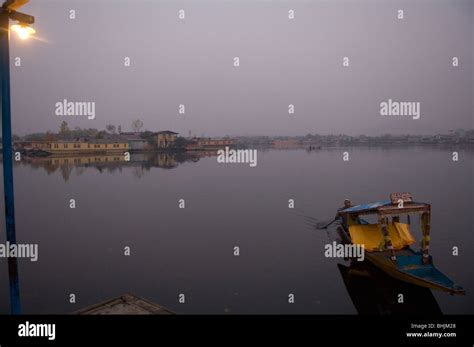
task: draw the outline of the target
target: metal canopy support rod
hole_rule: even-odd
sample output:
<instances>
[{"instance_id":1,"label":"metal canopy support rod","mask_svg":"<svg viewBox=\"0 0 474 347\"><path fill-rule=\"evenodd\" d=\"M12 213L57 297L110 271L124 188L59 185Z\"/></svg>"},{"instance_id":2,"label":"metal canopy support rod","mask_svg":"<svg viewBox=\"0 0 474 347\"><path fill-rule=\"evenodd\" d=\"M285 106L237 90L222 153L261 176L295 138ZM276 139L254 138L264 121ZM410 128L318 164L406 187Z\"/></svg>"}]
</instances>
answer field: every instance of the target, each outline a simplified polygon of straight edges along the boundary
<instances>
[{"instance_id":1,"label":"metal canopy support rod","mask_svg":"<svg viewBox=\"0 0 474 347\"><path fill-rule=\"evenodd\" d=\"M388 226L388 218L385 216L380 216L379 218L379 222L381 226L381 230L383 235L385 246L390 252L390 257L393 262L396 262L396 257L394 248L391 239L389 235Z\"/></svg>"},{"instance_id":2,"label":"metal canopy support rod","mask_svg":"<svg viewBox=\"0 0 474 347\"><path fill-rule=\"evenodd\" d=\"M1 89L2 113L2 133L3 155L3 171L4 187L5 209L5 218L7 242L11 244L16 244L15 216L14 209L14 196L12 150L11 113L10 84L9 42L9 12L1 7L0 12L0 67ZM20 296L17 257L9 257L8 260L11 311L12 314L21 314Z\"/></svg>"},{"instance_id":3,"label":"metal canopy support rod","mask_svg":"<svg viewBox=\"0 0 474 347\"><path fill-rule=\"evenodd\" d=\"M423 234L423 239L421 244L422 246L422 263L426 265L430 263L429 259L430 237L430 222L431 216L430 212L426 212L421 215L421 226Z\"/></svg>"}]
</instances>

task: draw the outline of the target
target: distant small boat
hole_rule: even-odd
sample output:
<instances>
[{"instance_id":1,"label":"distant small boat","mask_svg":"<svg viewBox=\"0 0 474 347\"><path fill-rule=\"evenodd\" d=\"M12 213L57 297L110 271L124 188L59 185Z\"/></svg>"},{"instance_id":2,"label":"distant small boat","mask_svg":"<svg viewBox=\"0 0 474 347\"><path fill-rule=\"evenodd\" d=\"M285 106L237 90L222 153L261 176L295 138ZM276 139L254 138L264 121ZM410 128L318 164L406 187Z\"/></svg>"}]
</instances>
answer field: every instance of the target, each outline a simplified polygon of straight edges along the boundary
<instances>
[{"instance_id":1,"label":"distant small boat","mask_svg":"<svg viewBox=\"0 0 474 347\"><path fill-rule=\"evenodd\" d=\"M432 258L429 254L431 206L426 203L413 202L411 194L407 193L392 193L390 200L354 206L339 210L338 215L343 219L341 225L349 243L362 245L365 250L365 256L368 261L392 277L409 283L454 294L465 295L465 290L454 282L435 267ZM409 223L400 223L400 216L406 215L409 222L410 214L420 214L423 237L421 251L416 252L410 247L415 241L409 229ZM365 215L378 215L378 223L372 225L359 217Z\"/></svg>"}]
</instances>

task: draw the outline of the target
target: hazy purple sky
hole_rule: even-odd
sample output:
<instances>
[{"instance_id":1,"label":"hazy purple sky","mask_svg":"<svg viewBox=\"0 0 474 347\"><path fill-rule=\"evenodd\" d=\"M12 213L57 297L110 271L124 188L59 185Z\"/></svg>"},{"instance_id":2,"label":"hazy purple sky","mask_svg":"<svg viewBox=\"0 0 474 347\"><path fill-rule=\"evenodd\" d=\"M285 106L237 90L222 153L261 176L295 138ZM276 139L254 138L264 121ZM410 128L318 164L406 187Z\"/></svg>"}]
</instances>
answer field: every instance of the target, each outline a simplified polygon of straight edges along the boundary
<instances>
[{"instance_id":1,"label":"hazy purple sky","mask_svg":"<svg viewBox=\"0 0 474 347\"><path fill-rule=\"evenodd\" d=\"M13 131L19 134L57 129L64 119L73 126L102 128L109 123L122 126L123 131L130 130L132 120L140 118L148 130L172 130L187 135L189 130L198 135L293 135L338 133L357 134L406 133L417 134L444 133L457 128L473 128L473 46L474 1L464 0L400 1L197 1L62 1L33 0L21 10L36 16L37 40L21 41L11 36ZM390 99L401 101L421 101L421 119L415 121L409 117L383 117L379 115L380 102ZM62 100L96 102L96 118L55 116L55 103ZM450 63L453 56L459 57L460 66L454 69ZM178 104L186 104L186 115L178 115ZM350 68L344 68L341 63L344 56L350 57ZM22 67L13 67L13 58L22 57ZM397 20L397 9L404 9L405 20ZM186 17L184 21L178 19L178 9L185 9ZM288 115L288 104L295 104L295 115ZM131 57L131 67L123 67L124 57ZM295 10L295 20L288 20L288 9ZM234 56L240 57L240 68L233 67ZM76 20L69 19L70 9L76 10Z\"/></svg>"}]
</instances>

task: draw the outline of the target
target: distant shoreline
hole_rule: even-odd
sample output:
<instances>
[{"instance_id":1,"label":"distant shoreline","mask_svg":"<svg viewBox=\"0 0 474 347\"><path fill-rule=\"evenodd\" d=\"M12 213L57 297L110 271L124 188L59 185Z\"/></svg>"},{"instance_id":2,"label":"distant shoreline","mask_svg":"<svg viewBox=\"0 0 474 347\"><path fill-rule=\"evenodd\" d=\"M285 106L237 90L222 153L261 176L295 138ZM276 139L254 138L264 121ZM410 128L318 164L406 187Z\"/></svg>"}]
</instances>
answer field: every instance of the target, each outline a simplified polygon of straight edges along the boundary
<instances>
[{"instance_id":1,"label":"distant shoreline","mask_svg":"<svg viewBox=\"0 0 474 347\"><path fill-rule=\"evenodd\" d=\"M267 145L258 145L251 148L266 151L305 151L311 153L316 153L321 151L342 149L343 148L389 149L406 148L416 148L461 149L474 150L474 143L425 143L385 143L381 144L333 144L310 149L309 146L299 146L283 148L277 148ZM186 155L198 155L202 154L213 155L217 155L218 149L208 150L197 150L175 149L168 149L138 150L126 150L132 155L149 154ZM46 155L37 155L30 153L20 152L27 157L36 158L59 158L97 156L116 156L121 154L116 152L59 152ZM235 148L246 148L248 147L238 146ZM0 157L4 155L0 150Z\"/></svg>"}]
</instances>

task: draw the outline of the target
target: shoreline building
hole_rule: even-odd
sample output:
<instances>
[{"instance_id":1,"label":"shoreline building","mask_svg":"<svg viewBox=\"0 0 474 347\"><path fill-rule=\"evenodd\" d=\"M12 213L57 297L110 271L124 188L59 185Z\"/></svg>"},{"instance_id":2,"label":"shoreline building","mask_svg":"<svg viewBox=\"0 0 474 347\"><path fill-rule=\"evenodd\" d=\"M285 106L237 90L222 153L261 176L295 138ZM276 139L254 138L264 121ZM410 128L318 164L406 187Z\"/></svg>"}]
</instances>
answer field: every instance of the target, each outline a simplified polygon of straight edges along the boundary
<instances>
[{"instance_id":1,"label":"shoreline building","mask_svg":"<svg viewBox=\"0 0 474 347\"><path fill-rule=\"evenodd\" d=\"M161 149L174 147L175 143L177 139L178 133L171 131L167 130L165 131L160 131L156 133L156 138L157 148Z\"/></svg>"},{"instance_id":2,"label":"shoreline building","mask_svg":"<svg viewBox=\"0 0 474 347\"><path fill-rule=\"evenodd\" d=\"M295 139L289 139L285 140L274 140L272 144L272 148L277 149L297 149L303 147L302 143L299 140Z\"/></svg>"},{"instance_id":3,"label":"shoreline building","mask_svg":"<svg viewBox=\"0 0 474 347\"><path fill-rule=\"evenodd\" d=\"M131 151L141 151L148 150L152 149L150 145L148 144L147 140L141 137L140 133L126 132L122 132L110 138L112 140L123 142L128 142Z\"/></svg>"},{"instance_id":4,"label":"shoreline building","mask_svg":"<svg viewBox=\"0 0 474 347\"><path fill-rule=\"evenodd\" d=\"M217 150L222 149L226 147L230 147L235 145L235 140L230 139L226 138L222 139L200 138L193 138L190 143L186 146L186 150L191 151L203 151L208 150L206 151Z\"/></svg>"},{"instance_id":5,"label":"shoreline building","mask_svg":"<svg viewBox=\"0 0 474 347\"><path fill-rule=\"evenodd\" d=\"M99 140L93 139L95 140L75 140L39 141L26 142L20 144L20 148L27 150L48 152L52 154L87 153L100 153L121 152L128 151L130 148L129 143L124 141Z\"/></svg>"}]
</instances>

